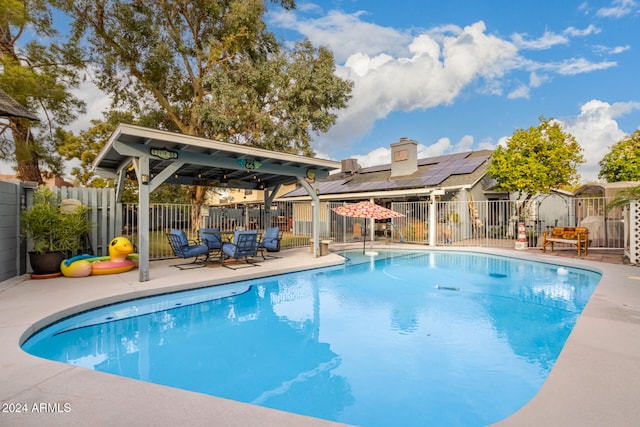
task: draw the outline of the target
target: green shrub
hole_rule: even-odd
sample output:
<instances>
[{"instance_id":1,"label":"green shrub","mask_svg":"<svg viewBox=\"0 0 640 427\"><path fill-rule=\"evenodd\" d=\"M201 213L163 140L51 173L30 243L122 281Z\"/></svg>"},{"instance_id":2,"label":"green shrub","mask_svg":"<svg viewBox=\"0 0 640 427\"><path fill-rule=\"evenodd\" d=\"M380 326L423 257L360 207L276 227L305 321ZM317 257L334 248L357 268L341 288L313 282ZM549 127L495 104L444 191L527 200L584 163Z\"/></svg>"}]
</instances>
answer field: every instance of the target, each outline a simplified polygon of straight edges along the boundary
<instances>
[{"instance_id":1,"label":"green shrub","mask_svg":"<svg viewBox=\"0 0 640 427\"><path fill-rule=\"evenodd\" d=\"M60 251L75 255L83 246L82 238L91 230L91 225L87 218L88 207L78 206L73 213L63 213L60 208L60 200L53 191L45 187L39 187L34 193L34 202L33 206L23 211L21 216L22 234L23 238L28 237L32 239L33 248L34 252L43 253L53 251Z\"/></svg>"}]
</instances>

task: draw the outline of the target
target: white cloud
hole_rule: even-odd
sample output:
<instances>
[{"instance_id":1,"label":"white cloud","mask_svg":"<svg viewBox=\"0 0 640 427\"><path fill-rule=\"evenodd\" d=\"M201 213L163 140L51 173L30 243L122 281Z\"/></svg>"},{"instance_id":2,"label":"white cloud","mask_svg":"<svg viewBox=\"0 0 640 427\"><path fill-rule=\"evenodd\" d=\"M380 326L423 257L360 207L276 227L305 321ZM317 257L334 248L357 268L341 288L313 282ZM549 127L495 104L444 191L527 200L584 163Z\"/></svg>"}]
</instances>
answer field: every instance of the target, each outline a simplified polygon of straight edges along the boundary
<instances>
[{"instance_id":1,"label":"white cloud","mask_svg":"<svg viewBox=\"0 0 640 427\"><path fill-rule=\"evenodd\" d=\"M508 139L509 141L510 136L504 136L500 138L499 139L497 146L499 146L505 148L507 147Z\"/></svg>"},{"instance_id":2,"label":"white cloud","mask_svg":"<svg viewBox=\"0 0 640 427\"><path fill-rule=\"evenodd\" d=\"M569 27L563 31L563 34L573 37L583 37L594 34L600 34L601 30L592 24L583 30L572 27Z\"/></svg>"},{"instance_id":3,"label":"white cloud","mask_svg":"<svg viewBox=\"0 0 640 427\"><path fill-rule=\"evenodd\" d=\"M540 75L534 72L530 73L530 80L529 85L534 88L539 87L545 82L549 80L549 77L545 75Z\"/></svg>"},{"instance_id":4,"label":"white cloud","mask_svg":"<svg viewBox=\"0 0 640 427\"><path fill-rule=\"evenodd\" d=\"M582 11L585 15L588 15L590 12L590 8L587 1L585 1L579 5L578 10Z\"/></svg>"},{"instance_id":5,"label":"white cloud","mask_svg":"<svg viewBox=\"0 0 640 427\"><path fill-rule=\"evenodd\" d=\"M395 111L411 111L430 108L453 102L463 89L479 78L484 78L490 82L502 76L514 66L517 50L511 43L486 33L484 23L480 22L464 28L452 26L415 37L407 46L408 56L393 57L387 54L372 56L362 52L353 53L337 71L339 75L355 82L349 107L339 113L338 123L321 139L337 146L350 143L371 129L376 121Z\"/></svg>"},{"instance_id":6,"label":"white cloud","mask_svg":"<svg viewBox=\"0 0 640 427\"><path fill-rule=\"evenodd\" d=\"M558 121L566 131L574 136L582 148L586 162L578 167L582 183L598 180L597 176L600 169L599 162L610 150L613 145L628 135L620 128L616 119L624 115L640 109L640 102L623 102L611 104L598 100L591 100L582 106L578 115ZM444 137L429 145L418 144L418 158L430 157L453 153L484 149L493 150L499 145L505 147L510 135L501 137L496 145L488 139L475 144L473 136L466 135L457 144L452 144L449 138ZM379 147L365 154L352 156L357 159L360 165L364 167L391 163L391 152L389 147Z\"/></svg>"},{"instance_id":7,"label":"white cloud","mask_svg":"<svg viewBox=\"0 0 640 427\"><path fill-rule=\"evenodd\" d=\"M355 155L350 157L358 159L358 164L362 167L367 167L377 165L386 164L390 163L391 159L391 152L390 148L380 147L375 149L364 155Z\"/></svg>"},{"instance_id":8,"label":"white cloud","mask_svg":"<svg viewBox=\"0 0 640 427\"><path fill-rule=\"evenodd\" d=\"M569 44L569 39L567 36L547 31L545 31L544 35L538 39L530 40L525 40L526 34L517 33L512 35L511 39L516 46L521 49L540 50L548 49L554 46L562 44Z\"/></svg>"},{"instance_id":9,"label":"white cloud","mask_svg":"<svg viewBox=\"0 0 640 427\"><path fill-rule=\"evenodd\" d=\"M530 90L528 86L523 84L522 84L507 95L507 98L512 99L524 98L528 99L529 98Z\"/></svg>"},{"instance_id":10,"label":"white cloud","mask_svg":"<svg viewBox=\"0 0 640 427\"><path fill-rule=\"evenodd\" d=\"M301 20L296 17L295 12L278 10L269 14L269 24L297 31L307 37L315 45L330 47L337 62L341 63L348 59L354 52L360 52L364 54L374 56L384 53L396 55L407 55L407 45L411 42L412 37L395 29L364 22L361 18L366 12L359 12L351 14L347 14L335 11L331 11L324 15L319 15L322 11L314 8L318 13L319 18Z\"/></svg>"},{"instance_id":11,"label":"white cloud","mask_svg":"<svg viewBox=\"0 0 640 427\"><path fill-rule=\"evenodd\" d=\"M616 119L635 110L640 110L640 103L636 102L618 103L611 104L598 100L591 100L583 105L578 116L560 121L565 129L574 136L583 149L586 163L580 166L581 182L596 181L600 169L599 162L615 143L621 140L627 135L619 126Z\"/></svg>"},{"instance_id":12,"label":"white cloud","mask_svg":"<svg viewBox=\"0 0 640 427\"><path fill-rule=\"evenodd\" d=\"M531 88L536 88L541 86L545 82L549 80L549 76L545 75L540 75L535 72L531 72L529 76L529 81L528 85L522 84L507 94L507 99L515 99L522 98L529 99L530 97Z\"/></svg>"},{"instance_id":13,"label":"white cloud","mask_svg":"<svg viewBox=\"0 0 640 427\"><path fill-rule=\"evenodd\" d=\"M91 120L98 119L103 119L103 113L111 106L111 98L103 93L93 82L89 79L81 83L80 87L72 91L73 95L84 101L86 104L86 113L80 117L68 126L68 130L70 130L77 134L81 131L85 131L91 127Z\"/></svg>"},{"instance_id":14,"label":"white cloud","mask_svg":"<svg viewBox=\"0 0 640 427\"><path fill-rule=\"evenodd\" d=\"M604 8L600 8L596 13L596 15L602 17L619 18L627 15L631 13L637 9L637 3L633 0L613 0L611 7Z\"/></svg>"},{"instance_id":15,"label":"white cloud","mask_svg":"<svg viewBox=\"0 0 640 427\"><path fill-rule=\"evenodd\" d=\"M561 75L576 75L606 69L617 66L617 62L613 61L604 61L595 63L582 58L571 58L564 61L539 65L539 69L554 72Z\"/></svg>"},{"instance_id":16,"label":"white cloud","mask_svg":"<svg viewBox=\"0 0 640 427\"><path fill-rule=\"evenodd\" d=\"M570 76L615 67L618 63L611 61L594 62L582 57L562 59L551 62L539 62L522 56L521 49L547 49L557 45L567 45L574 37L587 37L601 31L593 24L583 28L569 27L560 32L547 31L539 38L530 38L524 34L515 34L508 40L488 32L484 22L480 21L464 27L449 24L431 28L402 31L366 22L366 12L348 14L336 11L326 13L316 8L312 14L279 11L270 14L270 24L299 32L315 44L329 47L335 54L338 75L354 82L351 100L347 108L337 112L337 122L328 133L314 139L314 149L325 152L347 149L370 131L377 121L399 111L408 112L452 104L467 89L472 88L476 94L488 96L505 96L509 99L530 98L532 90L551 80L554 75ZM525 82L518 73L529 72L529 81Z\"/></svg>"},{"instance_id":17,"label":"white cloud","mask_svg":"<svg viewBox=\"0 0 640 427\"><path fill-rule=\"evenodd\" d=\"M605 55L608 54L618 54L622 53L631 49L630 45L610 47L601 45L594 45L592 50L596 53Z\"/></svg>"},{"instance_id":18,"label":"white cloud","mask_svg":"<svg viewBox=\"0 0 640 427\"><path fill-rule=\"evenodd\" d=\"M467 135L462 138L456 144L452 144L449 138L444 137L429 145L418 143L417 150L418 159L438 156L446 154L470 151L476 149L493 149L495 146L488 141L485 141L474 148L474 137ZM350 157L357 159L360 166L365 167L391 163L391 152L390 147L378 147L368 153L361 155L355 155Z\"/></svg>"},{"instance_id":19,"label":"white cloud","mask_svg":"<svg viewBox=\"0 0 640 427\"><path fill-rule=\"evenodd\" d=\"M574 27L567 27L560 35L551 31L545 31L542 37L531 40L526 40L527 34L516 33L511 36L512 41L519 49L540 50L544 50L549 49L557 45L566 45L570 43L570 37L584 37L593 34L598 34L601 30L593 25L590 25L586 28L581 30Z\"/></svg>"}]
</instances>

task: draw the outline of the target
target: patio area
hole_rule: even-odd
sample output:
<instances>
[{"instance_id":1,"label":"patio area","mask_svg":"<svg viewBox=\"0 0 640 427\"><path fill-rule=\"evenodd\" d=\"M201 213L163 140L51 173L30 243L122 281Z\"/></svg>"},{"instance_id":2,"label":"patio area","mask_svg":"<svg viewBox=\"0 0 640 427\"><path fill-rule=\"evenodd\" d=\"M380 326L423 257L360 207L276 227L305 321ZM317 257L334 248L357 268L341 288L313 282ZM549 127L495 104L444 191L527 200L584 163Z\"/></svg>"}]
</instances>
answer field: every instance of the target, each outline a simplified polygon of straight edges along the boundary
<instances>
[{"instance_id":1,"label":"patio area","mask_svg":"<svg viewBox=\"0 0 640 427\"><path fill-rule=\"evenodd\" d=\"M83 310L128 299L286 273L293 271L341 264L345 260L335 253L314 259L307 247L280 251L281 258L259 262L259 267L231 270L218 265L181 271L171 266L180 260L155 261L151 263L151 281L139 282L137 270L121 274L74 279L64 278L33 280L23 276L0 283L0 339L4 344L0 359L0 397L4 405L26 408L26 413L0 412L0 424L23 426L55 426L136 424L169 425L281 426L286 425L329 426L335 423L102 373L34 357L22 351L19 344L40 328L54 321ZM602 273L603 277L571 334L552 372L536 397L517 413L497 424L502 426L543 425L621 426L634 425L640 417L640 407L637 403L640 385L640 268L623 264L622 253L590 251L589 255L578 258L574 251L560 250L551 254L532 249L524 251L486 248L437 248L442 250L483 252L590 269ZM375 245L381 249L430 249L415 245ZM334 245L330 246L333 252L348 248L361 249L362 245Z\"/></svg>"}]
</instances>

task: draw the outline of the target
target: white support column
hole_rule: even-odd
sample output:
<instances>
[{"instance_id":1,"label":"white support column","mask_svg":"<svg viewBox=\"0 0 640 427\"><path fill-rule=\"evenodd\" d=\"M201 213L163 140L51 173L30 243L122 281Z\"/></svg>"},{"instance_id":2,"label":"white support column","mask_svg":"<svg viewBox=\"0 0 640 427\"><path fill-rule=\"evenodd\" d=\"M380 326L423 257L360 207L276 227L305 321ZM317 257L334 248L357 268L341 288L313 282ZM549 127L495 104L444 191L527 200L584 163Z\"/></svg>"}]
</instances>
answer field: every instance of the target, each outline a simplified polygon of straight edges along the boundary
<instances>
[{"instance_id":1,"label":"white support column","mask_svg":"<svg viewBox=\"0 0 640 427\"><path fill-rule=\"evenodd\" d=\"M312 198L313 200L312 204L313 210L313 239L314 243L313 248L313 255L315 259L321 256L320 245L320 203L318 181L316 180L314 181Z\"/></svg>"},{"instance_id":2,"label":"white support column","mask_svg":"<svg viewBox=\"0 0 640 427\"><path fill-rule=\"evenodd\" d=\"M138 217L138 241L137 245L138 253L138 257L139 281L141 282L150 280L150 273L149 233L149 186L150 177L149 174L149 156L144 156L140 157L134 164L138 181L139 190ZM146 184L143 184L143 175L145 178Z\"/></svg>"},{"instance_id":3,"label":"white support column","mask_svg":"<svg viewBox=\"0 0 640 427\"><path fill-rule=\"evenodd\" d=\"M446 194L444 190L440 188L436 188L430 193L429 206L429 246L436 246L437 238L437 203L440 199L440 197Z\"/></svg>"},{"instance_id":4,"label":"white support column","mask_svg":"<svg viewBox=\"0 0 640 427\"><path fill-rule=\"evenodd\" d=\"M429 200L429 246L436 246L437 228L437 209L436 196L432 194Z\"/></svg>"}]
</instances>

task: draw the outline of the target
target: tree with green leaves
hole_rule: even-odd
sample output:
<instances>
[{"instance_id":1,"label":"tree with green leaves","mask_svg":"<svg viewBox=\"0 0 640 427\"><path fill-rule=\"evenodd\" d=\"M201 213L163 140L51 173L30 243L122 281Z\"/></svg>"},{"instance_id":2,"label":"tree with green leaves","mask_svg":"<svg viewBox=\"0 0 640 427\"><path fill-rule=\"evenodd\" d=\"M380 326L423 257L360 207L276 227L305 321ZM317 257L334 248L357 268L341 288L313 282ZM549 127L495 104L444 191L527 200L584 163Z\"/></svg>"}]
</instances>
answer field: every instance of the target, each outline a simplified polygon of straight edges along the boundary
<instances>
[{"instance_id":1,"label":"tree with green leaves","mask_svg":"<svg viewBox=\"0 0 640 427\"><path fill-rule=\"evenodd\" d=\"M64 40L53 26L53 13L48 0L8 0L0 2L0 88L21 104L32 111L37 111L41 119L39 124L20 118L8 118L0 124L0 159L15 162L19 179L42 183L44 175L59 175L63 172L61 159L55 150L56 140L56 130L72 122L78 114L84 111L84 103L72 94L71 90L79 85L83 64L76 39L71 38Z\"/></svg>"},{"instance_id":2,"label":"tree with green leaves","mask_svg":"<svg viewBox=\"0 0 640 427\"><path fill-rule=\"evenodd\" d=\"M335 123L337 110L347 106L353 83L340 79L335 73L333 54L324 47L315 48L309 41L298 42L292 50L285 49L267 29L263 19L267 6L266 0L168 0L157 2L110 0L55 0L56 4L75 20L73 26L76 37L86 36L91 47L90 60L97 68L97 85L114 99L114 108L128 111L134 114L136 122L145 122L161 129L290 153L313 155L310 141L312 134L325 132ZM201 187L194 187L191 198L195 206L202 203L204 192ZM271 3L290 9L295 7L294 0L272 0Z\"/></svg>"},{"instance_id":3,"label":"tree with green leaves","mask_svg":"<svg viewBox=\"0 0 640 427\"><path fill-rule=\"evenodd\" d=\"M608 182L633 181L640 181L640 129L637 129L633 134L614 144L609 153L607 153L599 163L600 167L599 178L604 179Z\"/></svg>"},{"instance_id":4,"label":"tree with green leaves","mask_svg":"<svg viewBox=\"0 0 640 427\"><path fill-rule=\"evenodd\" d=\"M323 47L315 48L306 40L287 51L266 28L263 17L268 7L264 0L170 0L159 2L107 0L55 0L57 5L75 19L73 27L77 38L86 35L91 46L90 60L98 69L97 78L99 87L114 98L114 107L132 112L139 119L153 117L157 128L280 151L311 155L310 137L313 133L326 132L335 122L337 110L345 107L350 96L352 84L337 77L332 53ZM288 9L296 6L292 0L273 1Z\"/></svg>"},{"instance_id":5,"label":"tree with green leaves","mask_svg":"<svg viewBox=\"0 0 640 427\"><path fill-rule=\"evenodd\" d=\"M577 166L585 161L582 155L582 149L571 134L562 130L561 126L557 121L540 117L540 124L536 127L516 130L508 140L505 146L498 146L494 152L488 170L489 175L497 181L496 190L514 193L518 193L518 199L523 201L521 207L517 213L520 217L526 208L526 203L534 196L539 193L548 194L551 190L574 184L579 178L577 171Z\"/></svg>"},{"instance_id":6,"label":"tree with green leaves","mask_svg":"<svg viewBox=\"0 0 640 427\"><path fill-rule=\"evenodd\" d=\"M71 132L59 130L57 137L58 141L63 141L58 150L67 160L80 159L80 165L72 168L71 173L75 178L75 180L85 186L101 188L113 185L113 181L96 176L91 170L97 154L106 143L120 122L131 123L135 121L131 113L111 110L104 114L105 118L101 120L95 119L91 121L92 127L76 136ZM186 204L190 202L188 189L184 186L173 184L161 184L150 196L150 202L155 203L173 203ZM126 181L122 199L126 203L135 203L137 199L137 188L134 184L135 176L130 176Z\"/></svg>"}]
</instances>

